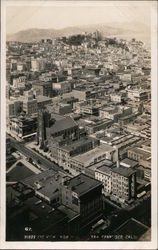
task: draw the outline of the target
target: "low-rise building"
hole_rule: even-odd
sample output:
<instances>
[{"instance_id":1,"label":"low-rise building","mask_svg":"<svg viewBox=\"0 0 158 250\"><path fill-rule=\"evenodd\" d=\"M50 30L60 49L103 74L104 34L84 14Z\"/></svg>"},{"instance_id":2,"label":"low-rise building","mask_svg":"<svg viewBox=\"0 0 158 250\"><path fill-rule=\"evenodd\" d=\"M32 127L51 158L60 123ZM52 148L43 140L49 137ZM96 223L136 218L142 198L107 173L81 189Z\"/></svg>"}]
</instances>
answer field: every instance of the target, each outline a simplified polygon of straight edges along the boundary
<instances>
[{"instance_id":1,"label":"low-rise building","mask_svg":"<svg viewBox=\"0 0 158 250\"><path fill-rule=\"evenodd\" d=\"M140 102L141 101L149 100L150 99L149 95L150 97L150 90L134 89L128 89L128 98L132 100Z\"/></svg>"},{"instance_id":2,"label":"low-rise building","mask_svg":"<svg viewBox=\"0 0 158 250\"><path fill-rule=\"evenodd\" d=\"M151 152L147 150L142 147L138 147L140 146L136 147L133 147L129 149L128 150L128 158L138 161L140 166L142 166L144 169L144 179L148 180L149 182L151 179Z\"/></svg>"},{"instance_id":3,"label":"low-rise building","mask_svg":"<svg viewBox=\"0 0 158 250\"><path fill-rule=\"evenodd\" d=\"M67 81L63 81L65 82L61 82L53 83L53 86L52 87L55 93L55 94L59 95L63 95L62 94L71 92L71 83Z\"/></svg>"},{"instance_id":4,"label":"low-rise building","mask_svg":"<svg viewBox=\"0 0 158 250\"><path fill-rule=\"evenodd\" d=\"M113 120L108 119L104 118L103 119L95 117L97 118L95 119L94 119L90 121L89 121L86 123L85 124L84 126L86 130L89 133L87 134L92 134L97 132L101 130L103 130L107 128L111 125L113 124ZM84 119L85 123L86 121L86 119Z\"/></svg>"},{"instance_id":5,"label":"low-rise building","mask_svg":"<svg viewBox=\"0 0 158 250\"><path fill-rule=\"evenodd\" d=\"M99 115L101 118L105 118L113 120L114 122L118 122L118 119L121 117L126 117L128 115L132 114L132 108L127 106L118 106L110 105L112 106L108 106L101 108L100 107Z\"/></svg>"},{"instance_id":6,"label":"low-rise building","mask_svg":"<svg viewBox=\"0 0 158 250\"><path fill-rule=\"evenodd\" d=\"M37 104L38 110L44 108L44 106L48 105L52 103L52 99L46 96L40 95L39 94L36 98L37 100Z\"/></svg>"},{"instance_id":7,"label":"low-rise building","mask_svg":"<svg viewBox=\"0 0 158 250\"><path fill-rule=\"evenodd\" d=\"M117 134L115 135L111 135L102 137L100 140L101 143L104 143L109 145L113 147L118 153L118 155L119 159L125 159L123 158L127 157L127 152L130 147L141 141L141 138L133 135L127 134L123 134L121 135ZM116 162L118 158L116 157L115 156L115 160Z\"/></svg>"},{"instance_id":8,"label":"low-rise building","mask_svg":"<svg viewBox=\"0 0 158 250\"><path fill-rule=\"evenodd\" d=\"M56 103L51 103L53 104L49 105L49 109L51 109L51 112L61 115L63 115L68 114L72 112L72 105L70 104L59 102L54 102Z\"/></svg>"},{"instance_id":9,"label":"low-rise building","mask_svg":"<svg viewBox=\"0 0 158 250\"><path fill-rule=\"evenodd\" d=\"M38 81L40 82L36 81L32 83L33 90L39 91L39 95L50 97L54 96L53 95L52 84L51 82L46 82L42 81L44 82Z\"/></svg>"},{"instance_id":10,"label":"low-rise building","mask_svg":"<svg viewBox=\"0 0 158 250\"><path fill-rule=\"evenodd\" d=\"M78 89L80 88L76 89L78 88L74 89L73 88L72 93L74 97L79 99L79 101L86 100L90 97L90 91L85 89L86 88L82 88Z\"/></svg>"},{"instance_id":11,"label":"low-rise building","mask_svg":"<svg viewBox=\"0 0 158 250\"><path fill-rule=\"evenodd\" d=\"M7 100L6 107L6 117L8 118L15 117L20 114L21 111L22 113L23 107L23 102L22 100L18 100L14 99L16 100Z\"/></svg>"},{"instance_id":12,"label":"low-rise building","mask_svg":"<svg viewBox=\"0 0 158 250\"><path fill-rule=\"evenodd\" d=\"M50 142L49 140L49 149L51 152L51 154L54 159L59 165L64 167L64 169L70 169L70 165L71 157L74 157L75 155L79 155L88 151L94 148L99 145L99 140L94 139L86 137L75 140L65 140L65 141L60 138L58 142L58 137L56 142L55 138Z\"/></svg>"},{"instance_id":13,"label":"low-rise building","mask_svg":"<svg viewBox=\"0 0 158 250\"><path fill-rule=\"evenodd\" d=\"M8 132L12 135L20 139L26 139L24 138L35 136L37 133L37 115L33 115L28 117L28 116L25 115L25 113L20 113L22 114L18 117L14 118L10 118L8 128Z\"/></svg>"},{"instance_id":14,"label":"low-rise building","mask_svg":"<svg viewBox=\"0 0 158 250\"><path fill-rule=\"evenodd\" d=\"M70 170L69 170L73 175L77 175L77 174L82 172L85 173L86 169L91 166L95 165L97 163L106 159L114 161L113 160L115 152L115 149L112 147L108 145L101 145L97 147L96 147L93 149L89 150L89 151L70 158Z\"/></svg>"},{"instance_id":15,"label":"low-rise building","mask_svg":"<svg viewBox=\"0 0 158 250\"><path fill-rule=\"evenodd\" d=\"M41 199L49 203L50 204L55 204L59 203L59 186L62 181L62 176L53 170L47 170L37 175L32 176L27 178L23 180L22 181L23 184L31 188L35 191L35 195Z\"/></svg>"},{"instance_id":16,"label":"low-rise building","mask_svg":"<svg viewBox=\"0 0 158 250\"><path fill-rule=\"evenodd\" d=\"M111 101L115 102L116 103L121 103L124 99L125 101L126 95L126 93L124 92L120 92L122 93L114 93L110 94Z\"/></svg>"}]
</instances>

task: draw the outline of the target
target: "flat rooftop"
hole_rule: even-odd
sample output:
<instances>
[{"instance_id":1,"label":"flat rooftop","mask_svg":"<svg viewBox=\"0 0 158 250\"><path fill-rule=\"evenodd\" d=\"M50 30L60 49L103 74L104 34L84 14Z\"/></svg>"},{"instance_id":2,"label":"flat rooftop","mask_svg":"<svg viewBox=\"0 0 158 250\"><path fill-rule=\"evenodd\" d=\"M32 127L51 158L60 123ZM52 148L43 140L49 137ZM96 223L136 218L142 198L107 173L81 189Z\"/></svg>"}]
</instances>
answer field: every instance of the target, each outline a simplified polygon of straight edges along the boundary
<instances>
[{"instance_id":1,"label":"flat rooftop","mask_svg":"<svg viewBox=\"0 0 158 250\"><path fill-rule=\"evenodd\" d=\"M50 111L51 115L51 118L56 119L54 120L58 121L63 119L63 116L55 113L51 112L51 106L49 105L47 105L47 110ZM50 108L49 109L49 107L50 107Z\"/></svg>"},{"instance_id":2,"label":"flat rooftop","mask_svg":"<svg viewBox=\"0 0 158 250\"><path fill-rule=\"evenodd\" d=\"M65 182L65 185L74 192L78 194L80 196L81 196L86 193L92 189L93 189L103 184L100 184L102 183L97 180L84 174L79 174L81 175L76 176L69 180Z\"/></svg>"},{"instance_id":3,"label":"flat rooftop","mask_svg":"<svg viewBox=\"0 0 158 250\"><path fill-rule=\"evenodd\" d=\"M72 143L67 145L61 146L62 148L63 149L67 151L70 151L76 148L86 144L87 143L88 143L92 142L92 138L82 138L76 141L70 142Z\"/></svg>"},{"instance_id":4,"label":"flat rooftop","mask_svg":"<svg viewBox=\"0 0 158 250\"><path fill-rule=\"evenodd\" d=\"M137 114L132 114L122 117L120 117L119 120L124 120L137 116Z\"/></svg>"},{"instance_id":5,"label":"flat rooftop","mask_svg":"<svg viewBox=\"0 0 158 250\"><path fill-rule=\"evenodd\" d=\"M7 203L11 202L21 193L17 191L11 186L6 186L6 197Z\"/></svg>"},{"instance_id":6,"label":"flat rooftop","mask_svg":"<svg viewBox=\"0 0 158 250\"><path fill-rule=\"evenodd\" d=\"M47 180L54 176L56 173L57 175L57 172L51 169L52 170L47 170L43 172L29 177L23 180L22 183L24 183L24 184L33 188L35 187L35 184L33 183L43 183Z\"/></svg>"},{"instance_id":7,"label":"flat rooftop","mask_svg":"<svg viewBox=\"0 0 158 250\"><path fill-rule=\"evenodd\" d=\"M97 172L105 173L110 174L111 172L111 170L113 165L108 166L104 165L102 166L97 168L96 171Z\"/></svg>"},{"instance_id":8,"label":"flat rooftop","mask_svg":"<svg viewBox=\"0 0 158 250\"><path fill-rule=\"evenodd\" d=\"M146 152L143 148L133 147L128 150L131 151L132 151L138 154L142 154L143 156L143 158L147 158L151 157L151 153L147 151Z\"/></svg>"},{"instance_id":9,"label":"flat rooftop","mask_svg":"<svg viewBox=\"0 0 158 250\"><path fill-rule=\"evenodd\" d=\"M36 97L37 101L37 103L39 103L47 101L52 101L52 99L46 96L45 96L40 95Z\"/></svg>"},{"instance_id":10,"label":"flat rooftop","mask_svg":"<svg viewBox=\"0 0 158 250\"><path fill-rule=\"evenodd\" d=\"M72 210L68 207L63 205L60 205L58 208L58 210L64 213L65 214L66 214L69 219L69 220L73 220L73 219L78 216L80 215L76 212Z\"/></svg>"},{"instance_id":11,"label":"flat rooftop","mask_svg":"<svg viewBox=\"0 0 158 250\"><path fill-rule=\"evenodd\" d=\"M27 207L31 209L33 211L40 217L42 217L48 213L51 209L52 207L45 202L41 200L35 196L32 197L28 199L24 202Z\"/></svg>"},{"instance_id":12,"label":"flat rooftop","mask_svg":"<svg viewBox=\"0 0 158 250\"><path fill-rule=\"evenodd\" d=\"M48 227L53 227L57 224L63 220L67 219L67 215L57 209L55 209L50 206L45 202L41 201L36 197L35 196L25 201L25 203L24 203L27 207L32 213L31 214L34 219L31 223L32 227L36 230L41 233L46 230L47 230Z\"/></svg>"},{"instance_id":13,"label":"flat rooftop","mask_svg":"<svg viewBox=\"0 0 158 250\"><path fill-rule=\"evenodd\" d=\"M107 107L103 107L99 110L108 111L106 112L112 111L116 111L117 113L118 109L117 111L116 106L111 106L113 107L105 106Z\"/></svg>"},{"instance_id":14,"label":"flat rooftop","mask_svg":"<svg viewBox=\"0 0 158 250\"><path fill-rule=\"evenodd\" d=\"M48 81L49 82L39 81L35 81L37 82L33 82L32 85L37 86L41 86L52 85L52 83Z\"/></svg>"},{"instance_id":15,"label":"flat rooftop","mask_svg":"<svg viewBox=\"0 0 158 250\"><path fill-rule=\"evenodd\" d=\"M149 228L147 226L133 218L130 219L126 221L114 231L114 234L126 236L127 235L131 235L136 237L136 239L135 240L140 238L144 233L148 231ZM127 240L129 240L128 238Z\"/></svg>"},{"instance_id":16,"label":"flat rooftop","mask_svg":"<svg viewBox=\"0 0 158 250\"><path fill-rule=\"evenodd\" d=\"M72 157L72 161L74 159L76 161L80 162L84 164L86 162L95 160L93 159L100 156L101 156L105 153L107 152L111 152L114 151L113 147L110 146L106 144L106 145L104 144L102 145L101 145L85 153Z\"/></svg>"},{"instance_id":17,"label":"flat rooftop","mask_svg":"<svg viewBox=\"0 0 158 250\"><path fill-rule=\"evenodd\" d=\"M136 171L131 168L127 168L122 166L118 167L116 167L111 169L112 172L115 173L116 173L122 176L127 177L131 176L132 174L136 172Z\"/></svg>"},{"instance_id":18,"label":"flat rooftop","mask_svg":"<svg viewBox=\"0 0 158 250\"><path fill-rule=\"evenodd\" d=\"M90 169L94 171L98 169L103 166L111 167L116 165L116 164L109 160L105 159L101 161L93 164L93 165L88 167L87 169Z\"/></svg>"},{"instance_id":19,"label":"flat rooftop","mask_svg":"<svg viewBox=\"0 0 158 250\"><path fill-rule=\"evenodd\" d=\"M15 167L12 168L7 174L7 180L11 182L14 181L12 182L16 181L14 182L20 181L28 177L32 177L35 176L35 173L22 163L20 162L16 164Z\"/></svg>"},{"instance_id":20,"label":"flat rooftop","mask_svg":"<svg viewBox=\"0 0 158 250\"><path fill-rule=\"evenodd\" d=\"M124 159L119 163L122 164L125 166L128 165L126 166L134 167L138 165L138 161L135 161L131 159L127 158Z\"/></svg>"}]
</instances>

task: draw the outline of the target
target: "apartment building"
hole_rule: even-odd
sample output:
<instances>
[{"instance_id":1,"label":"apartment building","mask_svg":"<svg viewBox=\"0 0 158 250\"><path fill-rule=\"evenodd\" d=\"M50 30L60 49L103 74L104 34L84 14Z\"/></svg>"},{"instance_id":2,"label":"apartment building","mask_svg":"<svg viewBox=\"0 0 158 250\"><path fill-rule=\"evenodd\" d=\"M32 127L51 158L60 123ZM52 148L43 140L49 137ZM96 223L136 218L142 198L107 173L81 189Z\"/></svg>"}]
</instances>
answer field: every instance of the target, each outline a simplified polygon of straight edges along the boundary
<instances>
[{"instance_id":1,"label":"apartment building","mask_svg":"<svg viewBox=\"0 0 158 250\"><path fill-rule=\"evenodd\" d=\"M106 159L106 163L105 163L101 166L95 169L95 178L103 183L103 194L107 195L106 196L111 194L112 190L112 184L111 171L111 167L112 169L115 165L115 164L107 160Z\"/></svg>"},{"instance_id":2,"label":"apartment building","mask_svg":"<svg viewBox=\"0 0 158 250\"><path fill-rule=\"evenodd\" d=\"M111 169L111 180L112 186L111 190L112 192L112 196L117 197L115 198L120 200L119 201L123 202L127 201L127 202L132 199L135 199L136 197L136 170L134 170L131 168L129 168L121 166L117 167Z\"/></svg>"}]
</instances>

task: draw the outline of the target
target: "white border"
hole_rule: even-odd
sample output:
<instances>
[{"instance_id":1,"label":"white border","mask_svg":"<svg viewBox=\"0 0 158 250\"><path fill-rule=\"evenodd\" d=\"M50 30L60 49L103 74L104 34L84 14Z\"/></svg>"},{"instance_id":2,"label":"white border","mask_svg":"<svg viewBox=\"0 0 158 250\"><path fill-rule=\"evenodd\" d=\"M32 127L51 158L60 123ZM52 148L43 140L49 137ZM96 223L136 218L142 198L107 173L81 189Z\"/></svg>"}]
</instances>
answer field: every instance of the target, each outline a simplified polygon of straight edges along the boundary
<instances>
[{"instance_id":1,"label":"white border","mask_svg":"<svg viewBox=\"0 0 158 250\"><path fill-rule=\"evenodd\" d=\"M39 1L21 1L17 0L13 1L2 0L1 7L1 21L2 25L1 30L1 94L1 174L1 188L0 203L1 201L0 222L1 220L0 229L0 249L68 249L157 249L157 192L158 188L157 183L157 119L157 41L157 1L139 1L135 2L127 1L81 1ZM5 194L5 131L6 126L5 119L6 115L5 108L5 85L6 81L5 66L5 58L6 24L5 20L6 14L6 6L47 6L45 5L56 6L128 6L132 4L136 6L148 5L151 10L151 28L152 48L151 52L152 58L152 70L151 74L152 84L152 238L151 242L83 242L6 242L5 239Z\"/></svg>"}]
</instances>

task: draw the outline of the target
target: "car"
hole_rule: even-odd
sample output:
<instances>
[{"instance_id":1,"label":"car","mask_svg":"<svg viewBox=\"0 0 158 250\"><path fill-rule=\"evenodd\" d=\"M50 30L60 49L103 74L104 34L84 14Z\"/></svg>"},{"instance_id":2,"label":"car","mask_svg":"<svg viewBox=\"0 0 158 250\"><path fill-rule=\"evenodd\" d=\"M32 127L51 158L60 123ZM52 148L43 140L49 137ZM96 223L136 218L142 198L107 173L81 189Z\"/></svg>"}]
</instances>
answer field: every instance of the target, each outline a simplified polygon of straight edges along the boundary
<instances>
[{"instance_id":1,"label":"car","mask_svg":"<svg viewBox=\"0 0 158 250\"><path fill-rule=\"evenodd\" d=\"M38 158L37 163L40 164L41 164L41 162Z\"/></svg>"},{"instance_id":2,"label":"car","mask_svg":"<svg viewBox=\"0 0 158 250\"><path fill-rule=\"evenodd\" d=\"M36 202L35 203L36 206L40 204L41 202L42 204L42 200L39 200Z\"/></svg>"},{"instance_id":3,"label":"car","mask_svg":"<svg viewBox=\"0 0 158 250\"><path fill-rule=\"evenodd\" d=\"M33 162L32 158L30 156L28 161L31 163Z\"/></svg>"}]
</instances>

